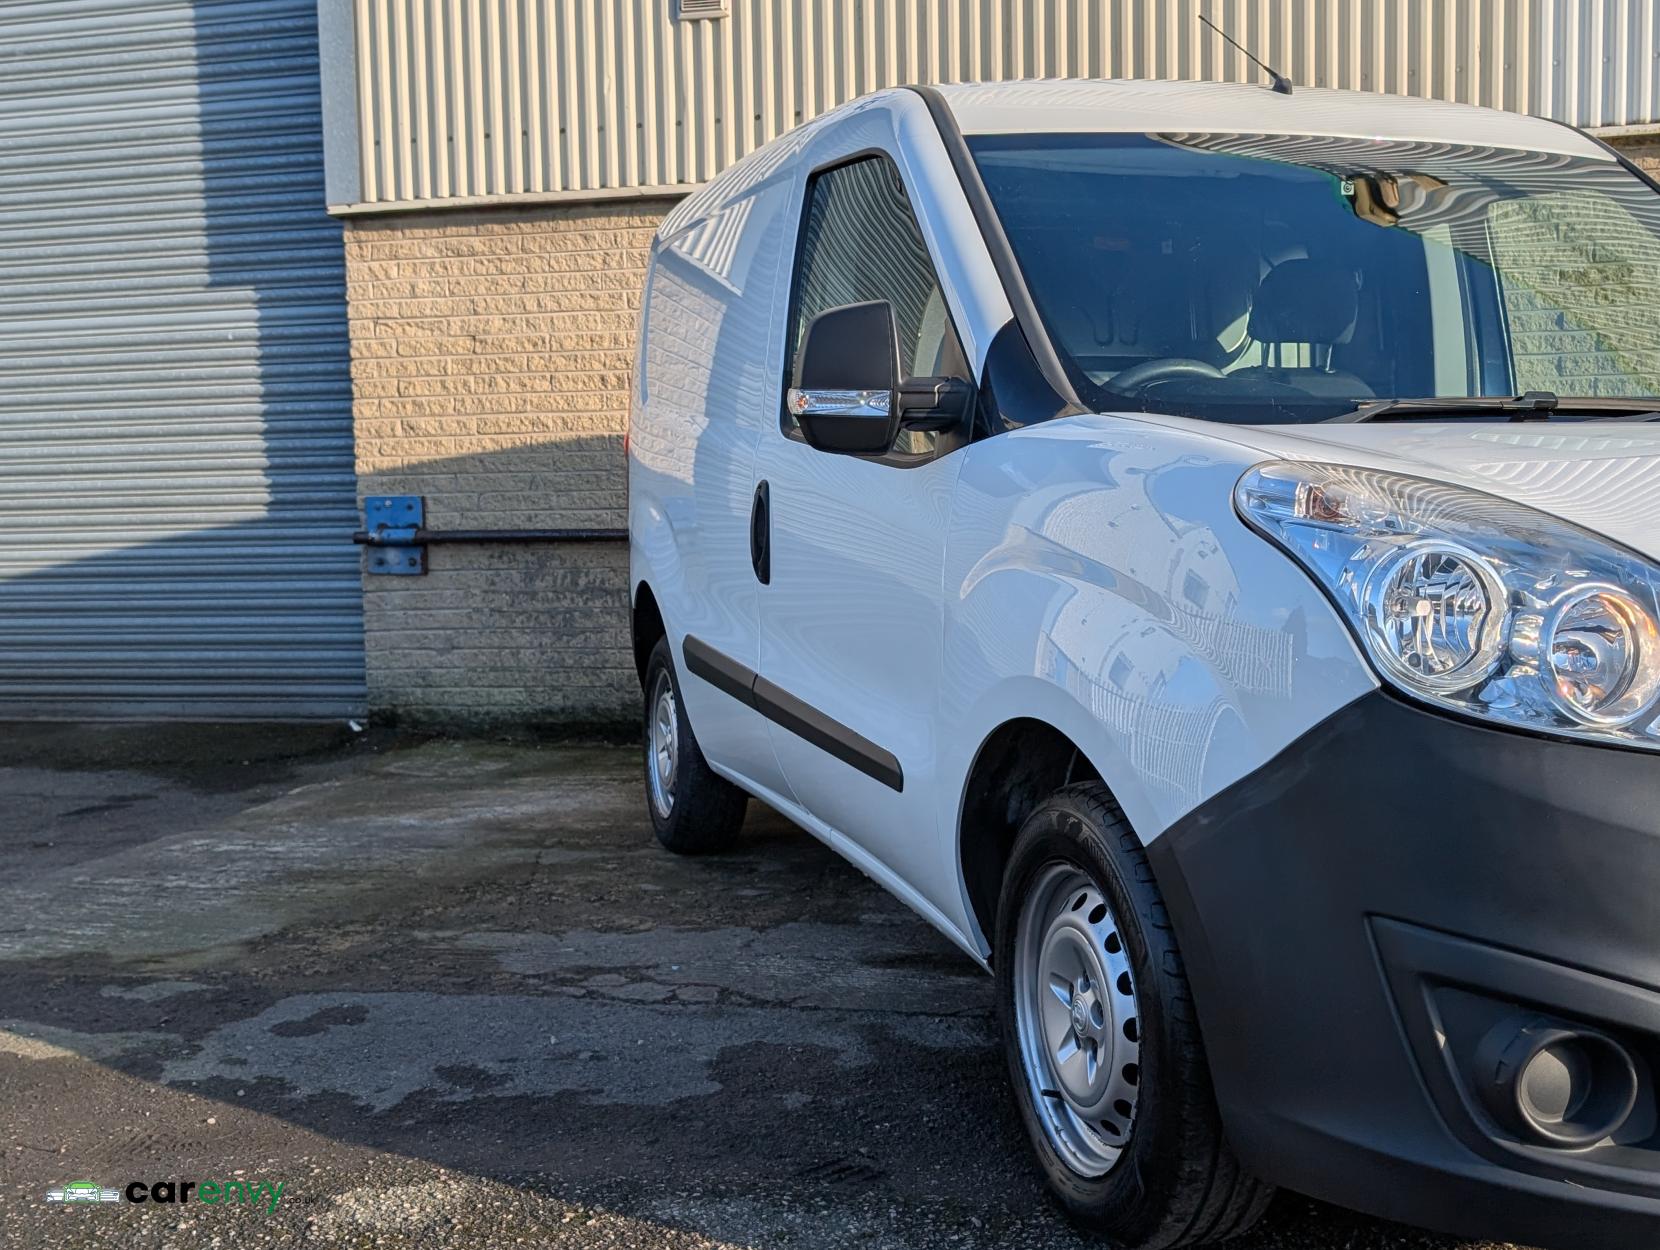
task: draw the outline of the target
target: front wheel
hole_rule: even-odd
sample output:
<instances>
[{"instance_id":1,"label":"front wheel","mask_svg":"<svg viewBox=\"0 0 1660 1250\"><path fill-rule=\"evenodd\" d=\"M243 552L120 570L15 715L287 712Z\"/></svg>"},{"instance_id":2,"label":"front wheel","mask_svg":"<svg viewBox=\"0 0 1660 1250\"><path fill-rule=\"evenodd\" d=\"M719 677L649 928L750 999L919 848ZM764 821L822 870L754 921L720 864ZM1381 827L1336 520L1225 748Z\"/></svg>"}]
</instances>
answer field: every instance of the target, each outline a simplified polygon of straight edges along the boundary
<instances>
[{"instance_id":1,"label":"front wheel","mask_svg":"<svg viewBox=\"0 0 1660 1250\"><path fill-rule=\"evenodd\" d=\"M681 699L670 646L666 639L660 639L650 655L644 687L645 788L648 806L656 835L665 848L680 854L704 854L729 848L737 839L749 796L710 769L691 730Z\"/></svg>"},{"instance_id":2,"label":"front wheel","mask_svg":"<svg viewBox=\"0 0 1660 1250\"><path fill-rule=\"evenodd\" d=\"M1088 783L1067 787L1036 809L1023 825L1011 854L998 909L995 961L1003 1042L1019 1108L1050 1190L1073 1219L1127 1250L1160 1250L1215 1241L1243 1232L1260 1217L1273 1191L1242 1170L1223 1136L1193 1005L1173 934L1141 845L1103 785Z\"/></svg>"}]
</instances>

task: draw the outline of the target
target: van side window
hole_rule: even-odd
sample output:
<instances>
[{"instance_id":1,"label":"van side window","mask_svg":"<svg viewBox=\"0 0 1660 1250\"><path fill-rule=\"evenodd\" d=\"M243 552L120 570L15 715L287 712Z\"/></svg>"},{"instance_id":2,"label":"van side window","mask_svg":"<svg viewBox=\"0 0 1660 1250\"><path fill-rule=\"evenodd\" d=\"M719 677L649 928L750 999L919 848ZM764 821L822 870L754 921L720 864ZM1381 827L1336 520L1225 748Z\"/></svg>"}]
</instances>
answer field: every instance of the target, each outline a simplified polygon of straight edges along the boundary
<instances>
[{"instance_id":1,"label":"van side window","mask_svg":"<svg viewBox=\"0 0 1660 1250\"><path fill-rule=\"evenodd\" d=\"M888 158L873 155L823 171L812 177L801 237L786 359L786 377L793 377L798 346L808 324L819 313L849 304L885 299L892 305L898 336L900 369L912 377L937 376L970 380L968 366L927 247L896 168ZM933 432L902 431L893 452L905 460L935 454L939 436ZM784 432L791 437L801 437L794 417L783 413Z\"/></svg>"}]
</instances>

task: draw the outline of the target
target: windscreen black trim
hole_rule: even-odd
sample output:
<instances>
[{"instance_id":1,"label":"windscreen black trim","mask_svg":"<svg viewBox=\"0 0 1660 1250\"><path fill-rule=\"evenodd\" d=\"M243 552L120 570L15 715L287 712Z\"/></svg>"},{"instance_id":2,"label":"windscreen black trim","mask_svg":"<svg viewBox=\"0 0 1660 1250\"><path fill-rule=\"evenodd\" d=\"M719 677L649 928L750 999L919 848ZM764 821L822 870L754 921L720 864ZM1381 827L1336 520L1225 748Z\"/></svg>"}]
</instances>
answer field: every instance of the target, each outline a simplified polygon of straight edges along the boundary
<instances>
[{"instance_id":1,"label":"windscreen black trim","mask_svg":"<svg viewBox=\"0 0 1660 1250\"><path fill-rule=\"evenodd\" d=\"M942 94L934 87L917 85L908 87L922 98L934 121L1009 302L1019 330L1045 381L1062 401L1064 412L1079 413L1090 411L1079 398L1042 323L1028 287L961 130Z\"/></svg>"},{"instance_id":2,"label":"windscreen black trim","mask_svg":"<svg viewBox=\"0 0 1660 1250\"><path fill-rule=\"evenodd\" d=\"M899 761L893 754L697 638L687 634L681 647L688 671L816 747L898 792L903 791L903 772Z\"/></svg>"}]
</instances>

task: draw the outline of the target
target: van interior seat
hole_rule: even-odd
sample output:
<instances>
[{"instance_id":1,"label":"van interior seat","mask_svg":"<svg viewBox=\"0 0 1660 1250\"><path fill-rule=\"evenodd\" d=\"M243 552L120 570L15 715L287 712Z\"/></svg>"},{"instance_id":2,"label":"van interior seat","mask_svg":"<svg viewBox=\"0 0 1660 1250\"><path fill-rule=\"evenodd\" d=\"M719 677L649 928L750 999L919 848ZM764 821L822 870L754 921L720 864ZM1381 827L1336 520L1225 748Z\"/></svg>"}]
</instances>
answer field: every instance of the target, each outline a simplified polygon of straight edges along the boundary
<instances>
[{"instance_id":1,"label":"van interior seat","mask_svg":"<svg viewBox=\"0 0 1660 1250\"><path fill-rule=\"evenodd\" d=\"M1192 276L1190 266L1176 257L1154 254L1133 257L1119 282L1112 289L1110 301L1117 351L1129 358L1194 357L1204 346L1196 339L1193 323Z\"/></svg>"},{"instance_id":2,"label":"van interior seat","mask_svg":"<svg viewBox=\"0 0 1660 1250\"><path fill-rule=\"evenodd\" d=\"M1066 284L1078 293L1074 299L1055 308L1055 327L1060 338L1084 365L1115 371L1143 361L1171 357L1197 358L1220 363L1217 341L1195 326L1195 318L1204 319L1195 305L1195 277L1191 264L1183 258L1161 253L1112 251L1085 247L1076 254L1077 271L1083 280Z\"/></svg>"},{"instance_id":3,"label":"van interior seat","mask_svg":"<svg viewBox=\"0 0 1660 1250\"><path fill-rule=\"evenodd\" d=\"M1282 383L1312 396L1367 397L1375 393L1358 375L1334 367L1335 349L1352 341L1359 315L1359 278L1352 269L1318 260L1301 258L1282 261L1263 277L1253 302L1247 330L1251 338L1268 346L1268 364L1243 368L1229 376ZM1283 364L1286 344L1309 346L1307 363Z\"/></svg>"}]
</instances>

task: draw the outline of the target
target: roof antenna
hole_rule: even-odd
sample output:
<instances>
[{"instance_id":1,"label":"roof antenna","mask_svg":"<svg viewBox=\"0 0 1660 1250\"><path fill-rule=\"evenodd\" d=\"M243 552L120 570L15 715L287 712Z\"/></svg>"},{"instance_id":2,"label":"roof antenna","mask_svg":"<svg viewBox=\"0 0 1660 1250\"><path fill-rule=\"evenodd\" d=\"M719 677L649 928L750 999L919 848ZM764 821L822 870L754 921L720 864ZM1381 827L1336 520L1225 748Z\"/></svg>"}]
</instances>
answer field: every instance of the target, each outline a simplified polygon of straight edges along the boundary
<instances>
[{"instance_id":1,"label":"roof antenna","mask_svg":"<svg viewBox=\"0 0 1660 1250\"><path fill-rule=\"evenodd\" d=\"M1239 51L1250 61L1269 75L1273 92L1287 95L1293 94L1293 84L1289 78L1277 72L1233 38L1219 26L1203 14L1199 14L1197 19L1217 33L1230 45Z\"/></svg>"}]
</instances>

